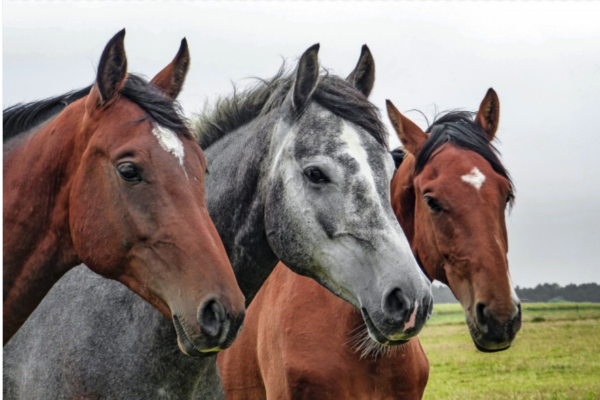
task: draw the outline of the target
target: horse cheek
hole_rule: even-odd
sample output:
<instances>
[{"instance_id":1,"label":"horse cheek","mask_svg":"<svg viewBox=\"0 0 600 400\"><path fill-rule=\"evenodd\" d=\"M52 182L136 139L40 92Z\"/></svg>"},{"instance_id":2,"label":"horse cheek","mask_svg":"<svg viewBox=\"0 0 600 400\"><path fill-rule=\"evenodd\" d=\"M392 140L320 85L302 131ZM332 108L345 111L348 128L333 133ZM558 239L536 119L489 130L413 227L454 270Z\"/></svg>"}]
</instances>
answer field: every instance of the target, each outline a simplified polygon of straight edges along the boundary
<instances>
[{"instance_id":1,"label":"horse cheek","mask_svg":"<svg viewBox=\"0 0 600 400\"><path fill-rule=\"evenodd\" d=\"M112 186L111 181L106 175L109 171L104 168L96 168L92 167L82 171L75 181L71 192L70 211L70 219L71 233L74 246L80 258L91 270L106 277L113 278L117 276L127 249L123 244L118 231L118 221L122 220L113 205L118 202L118 195Z\"/></svg>"}]
</instances>

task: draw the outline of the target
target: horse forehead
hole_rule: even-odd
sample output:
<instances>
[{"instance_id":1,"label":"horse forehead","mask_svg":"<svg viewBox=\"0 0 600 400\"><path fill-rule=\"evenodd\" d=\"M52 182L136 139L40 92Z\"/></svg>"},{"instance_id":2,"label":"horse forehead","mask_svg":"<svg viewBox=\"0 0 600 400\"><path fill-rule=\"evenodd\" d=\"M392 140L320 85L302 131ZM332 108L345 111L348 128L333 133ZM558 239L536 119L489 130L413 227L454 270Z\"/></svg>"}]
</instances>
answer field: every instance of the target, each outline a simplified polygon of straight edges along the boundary
<instances>
[{"instance_id":1,"label":"horse forehead","mask_svg":"<svg viewBox=\"0 0 600 400\"><path fill-rule=\"evenodd\" d=\"M369 195L368 197L374 200L379 198L387 193L394 170L394 163L387 151L373 139L368 137L368 133L362 131L351 124L344 121L342 124L342 128L339 139L342 144L339 149L338 158L343 163L349 164L347 169L351 174L351 179L364 188Z\"/></svg>"},{"instance_id":2,"label":"horse forehead","mask_svg":"<svg viewBox=\"0 0 600 400\"><path fill-rule=\"evenodd\" d=\"M360 127L346 120L323 107L317 104L311 104L303 123L297 130L297 140L294 147L296 157L324 156L334 158L337 162L346 163L349 171L355 171L354 165L348 165L358 163L359 167L358 171L360 175L368 173L371 177L375 171L378 179L380 175L388 175L382 178L390 180L394 169L393 160L384 147L375 140L370 134ZM382 173L381 168L386 172Z\"/></svg>"},{"instance_id":3,"label":"horse forehead","mask_svg":"<svg viewBox=\"0 0 600 400\"><path fill-rule=\"evenodd\" d=\"M184 167L184 161L185 153L184 146L181 140L178 136L177 133L169 129L154 123L152 129L152 133L157 140L161 148L175 157L178 161L181 166Z\"/></svg>"},{"instance_id":4,"label":"horse forehead","mask_svg":"<svg viewBox=\"0 0 600 400\"><path fill-rule=\"evenodd\" d=\"M95 128L97 132L101 132L101 135L94 134L100 139L110 145L117 145L133 138L142 136L151 133L153 126L153 120L136 104L127 99L121 99L111 106L103 115Z\"/></svg>"},{"instance_id":5,"label":"horse forehead","mask_svg":"<svg viewBox=\"0 0 600 400\"><path fill-rule=\"evenodd\" d=\"M430 160L423 170L423 175L426 180L440 178L439 180L455 186L460 183L459 187L474 189L479 192L483 186L487 186L491 182L501 178L492 168L488 161L478 154L472 151L458 148L452 145L448 145L437 154L435 154Z\"/></svg>"},{"instance_id":6,"label":"horse forehead","mask_svg":"<svg viewBox=\"0 0 600 400\"><path fill-rule=\"evenodd\" d=\"M373 162L379 159L372 146L369 146L369 141L364 139L365 133L355 127L346 121L342 121L340 126L339 139L341 145L338 149L338 152L348 156L357 162L359 166L359 171L370 176L373 176Z\"/></svg>"},{"instance_id":7,"label":"horse forehead","mask_svg":"<svg viewBox=\"0 0 600 400\"><path fill-rule=\"evenodd\" d=\"M486 176L476 167L473 167L469 172L461 176L461 180L466 183L472 186L479 191L483 185L486 180Z\"/></svg>"}]
</instances>

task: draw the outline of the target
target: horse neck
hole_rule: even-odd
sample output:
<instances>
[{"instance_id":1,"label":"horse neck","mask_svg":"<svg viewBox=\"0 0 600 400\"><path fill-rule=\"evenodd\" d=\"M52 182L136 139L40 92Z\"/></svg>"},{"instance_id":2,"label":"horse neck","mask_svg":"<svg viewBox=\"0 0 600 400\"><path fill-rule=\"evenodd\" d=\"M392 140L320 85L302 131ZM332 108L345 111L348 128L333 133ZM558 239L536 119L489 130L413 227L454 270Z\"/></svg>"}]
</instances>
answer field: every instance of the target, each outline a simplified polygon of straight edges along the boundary
<instances>
[{"instance_id":1,"label":"horse neck","mask_svg":"<svg viewBox=\"0 0 600 400\"><path fill-rule=\"evenodd\" d=\"M272 158L270 150L275 124L266 117L262 117L253 122L228 134L222 139L205 150L209 172L206 176L206 200L209 212L227 252L239 285L246 299L247 307L275 267L279 259L273 252L268 242L265 227L265 203L264 188Z\"/></svg>"},{"instance_id":2,"label":"horse neck","mask_svg":"<svg viewBox=\"0 0 600 400\"><path fill-rule=\"evenodd\" d=\"M439 269L437 265L430 264L422 261L419 256L420 252L428 252L432 249L427 249L421 248L420 244L415 237L415 228L419 223L416 218L415 205L417 201L414 184L415 172L414 167L415 163L415 159L412 154L408 154L393 177L391 186L392 198L392 206L396 216L411 246L411 248L420 267L426 274L430 280L435 280L446 281L445 275Z\"/></svg>"},{"instance_id":3,"label":"horse neck","mask_svg":"<svg viewBox=\"0 0 600 400\"><path fill-rule=\"evenodd\" d=\"M38 130L21 139L4 158L3 204L4 218L4 269L3 273L4 325L5 343L32 312L52 286L67 270L80 262L72 244L69 227L69 197L70 179L76 168L74 159L79 159L81 151L77 147L76 135L80 125L72 121L82 121L83 113L73 106Z\"/></svg>"}]
</instances>

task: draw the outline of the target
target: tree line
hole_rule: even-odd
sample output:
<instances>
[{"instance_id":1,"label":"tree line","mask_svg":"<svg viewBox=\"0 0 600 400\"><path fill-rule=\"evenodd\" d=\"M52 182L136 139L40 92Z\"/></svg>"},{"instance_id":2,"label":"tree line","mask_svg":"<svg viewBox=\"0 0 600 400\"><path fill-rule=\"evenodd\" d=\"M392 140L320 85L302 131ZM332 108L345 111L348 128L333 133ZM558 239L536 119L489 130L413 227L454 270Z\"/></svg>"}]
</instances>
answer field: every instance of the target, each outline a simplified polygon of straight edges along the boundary
<instances>
[{"instance_id":1,"label":"tree line","mask_svg":"<svg viewBox=\"0 0 600 400\"><path fill-rule=\"evenodd\" d=\"M546 283L544 284L539 284L533 288L523 288L518 286L514 289L522 302L559 302L563 301L572 302L587 302L600 303L600 285L595 283L587 283L579 285L571 284L565 286L561 286L555 283L551 284ZM456 303L458 302L448 287L443 285L436 284L431 287L435 303Z\"/></svg>"}]
</instances>

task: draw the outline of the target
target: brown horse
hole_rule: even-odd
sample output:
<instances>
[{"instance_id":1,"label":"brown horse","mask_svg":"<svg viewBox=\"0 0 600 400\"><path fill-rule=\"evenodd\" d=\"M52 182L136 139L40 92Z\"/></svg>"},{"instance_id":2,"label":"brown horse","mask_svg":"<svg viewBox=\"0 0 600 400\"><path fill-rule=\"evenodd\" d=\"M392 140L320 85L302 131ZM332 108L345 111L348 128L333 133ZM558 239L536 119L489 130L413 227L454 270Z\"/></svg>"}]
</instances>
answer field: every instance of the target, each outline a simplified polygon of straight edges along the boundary
<instances>
[{"instance_id":1,"label":"brown horse","mask_svg":"<svg viewBox=\"0 0 600 400\"><path fill-rule=\"evenodd\" d=\"M520 304L511 286L506 255L508 249L504 210L513 198L512 184L492 145L499 121L499 101L495 92L490 88L474 121L470 113L450 113L435 121L426 134L387 101L388 115L404 147L400 157L400 165L392 181L392 206L421 266L431 280L436 279L448 284L463 306L474 343L482 351L498 351L508 348L520 327L521 317ZM283 265L278 265L249 308L244 332L231 349L218 356L227 399L421 399L430 373L428 360L417 338L400 347L382 347L369 339L359 312L350 305L333 296L311 280L295 274Z\"/></svg>"},{"instance_id":2,"label":"brown horse","mask_svg":"<svg viewBox=\"0 0 600 400\"><path fill-rule=\"evenodd\" d=\"M205 157L184 122L174 101L182 87L190 62L185 38L175 59L149 83L136 75L128 75L124 41L125 29L109 41L100 59L96 81L92 87L79 92L81 97L42 123L40 113L61 102L55 99L12 108L4 112L4 180L3 185L4 245L4 344L6 344L63 274L82 262L102 276L120 281L174 321L180 347L186 354L197 355L228 347L236 336L244 317L244 298L237 284L226 253L207 211L204 194Z\"/></svg>"}]
</instances>

